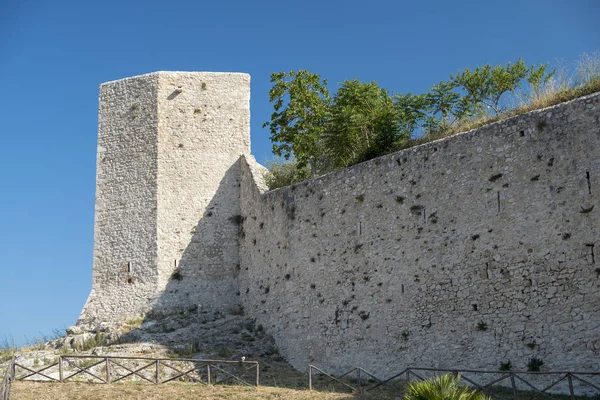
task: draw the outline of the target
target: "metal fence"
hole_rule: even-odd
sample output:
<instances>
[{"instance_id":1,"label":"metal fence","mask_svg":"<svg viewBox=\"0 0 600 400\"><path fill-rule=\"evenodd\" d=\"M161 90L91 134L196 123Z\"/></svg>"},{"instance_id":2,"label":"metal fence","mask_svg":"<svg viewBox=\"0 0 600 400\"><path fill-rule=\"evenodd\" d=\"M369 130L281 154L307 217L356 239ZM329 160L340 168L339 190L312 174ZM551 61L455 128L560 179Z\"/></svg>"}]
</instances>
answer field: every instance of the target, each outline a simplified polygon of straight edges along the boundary
<instances>
[{"instance_id":1,"label":"metal fence","mask_svg":"<svg viewBox=\"0 0 600 400\"><path fill-rule=\"evenodd\" d=\"M189 359L105 356L61 355L57 361L40 369L34 369L15 362L13 369L13 379L21 381L33 381L58 382L79 381L108 384L128 380L133 380L155 384L161 384L177 380L188 381L203 384L215 384L236 382L243 385L254 386L259 386L259 363L255 361L240 361Z\"/></svg>"},{"instance_id":2,"label":"metal fence","mask_svg":"<svg viewBox=\"0 0 600 400\"><path fill-rule=\"evenodd\" d=\"M322 374L326 381L332 381L355 392L364 393L398 382L406 383L412 380L425 380L443 374L451 373L455 375L460 375L463 381L493 398L519 400L543 397L548 399L565 398L565 395L574 400L578 397L583 398L600 399L600 372L573 372L569 371L541 372L519 371L495 371L456 369L418 368L407 368L396 374L386 379L380 379L373 374L361 368L356 367L340 375L329 374L313 365L309 365L309 389L315 387L313 375Z\"/></svg>"},{"instance_id":3,"label":"metal fence","mask_svg":"<svg viewBox=\"0 0 600 400\"><path fill-rule=\"evenodd\" d=\"M9 400L11 385L15 375L15 370L14 368L15 364L14 357L8 364L1 383L0 384L0 400Z\"/></svg>"}]
</instances>

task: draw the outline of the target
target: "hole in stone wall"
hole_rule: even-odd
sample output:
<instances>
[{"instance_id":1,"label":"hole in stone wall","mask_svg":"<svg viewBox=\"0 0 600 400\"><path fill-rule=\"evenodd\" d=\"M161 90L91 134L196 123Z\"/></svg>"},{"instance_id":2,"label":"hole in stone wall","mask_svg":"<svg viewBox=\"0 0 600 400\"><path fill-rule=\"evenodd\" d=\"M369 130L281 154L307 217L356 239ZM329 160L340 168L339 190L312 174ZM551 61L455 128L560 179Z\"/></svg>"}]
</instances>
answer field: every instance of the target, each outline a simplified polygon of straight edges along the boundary
<instances>
[{"instance_id":1,"label":"hole in stone wall","mask_svg":"<svg viewBox=\"0 0 600 400\"><path fill-rule=\"evenodd\" d=\"M478 309L478 305L476 304L472 304L472 309L473 311L477 311Z\"/></svg>"},{"instance_id":2,"label":"hole in stone wall","mask_svg":"<svg viewBox=\"0 0 600 400\"><path fill-rule=\"evenodd\" d=\"M541 132L542 131L547 127L547 125L546 121L542 120L538 120L536 124L536 126L537 130Z\"/></svg>"},{"instance_id":3,"label":"hole in stone wall","mask_svg":"<svg viewBox=\"0 0 600 400\"><path fill-rule=\"evenodd\" d=\"M490 182L493 182L501 178L504 175L501 173L496 174L492 175L489 179Z\"/></svg>"},{"instance_id":4,"label":"hole in stone wall","mask_svg":"<svg viewBox=\"0 0 600 400\"><path fill-rule=\"evenodd\" d=\"M127 273L131 273L131 262L127 262L123 264L122 268L123 272Z\"/></svg>"},{"instance_id":5,"label":"hole in stone wall","mask_svg":"<svg viewBox=\"0 0 600 400\"><path fill-rule=\"evenodd\" d=\"M585 245L589 250L589 263L591 264L595 264L595 244L591 243L589 243Z\"/></svg>"},{"instance_id":6,"label":"hole in stone wall","mask_svg":"<svg viewBox=\"0 0 600 400\"><path fill-rule=\"evenodd\" d=\"M497 210L499 214L501 211L501 205L500 192L497 192Z\"/></svg>"},{"instance_id":7,"label":"hole in stone wall","mask_svg":"<svg viewBox=\"0 0 600 400\"><path fill-rule=\"evenodd\" d=\"M590 205L592 206L585 208L587 207L580 206L580 213L585 214L589 213L594 209L594 205Z\"/></svg>"},{"instance_id":8,"label":"hole in stone wall","mask_svg":"<svg viewBox=\"0 0 600 400\"><path fill-rule=\"evenodd\" d=\"M588 194L591 194L591 187L590 172L588 171L586 171L586 176L588 188Z\"/></svg>"},{"instance_id":9,"label":"hole in stone wall","mask_svg":"<svg viewBox=\"0 0 600 400\"><path fill-rule=\"evenodd\" d=\"M520 130L519 132L519 136L522 137L526 136L525 135L525 134L524 130Z\"/></svg>"}]
</instances>

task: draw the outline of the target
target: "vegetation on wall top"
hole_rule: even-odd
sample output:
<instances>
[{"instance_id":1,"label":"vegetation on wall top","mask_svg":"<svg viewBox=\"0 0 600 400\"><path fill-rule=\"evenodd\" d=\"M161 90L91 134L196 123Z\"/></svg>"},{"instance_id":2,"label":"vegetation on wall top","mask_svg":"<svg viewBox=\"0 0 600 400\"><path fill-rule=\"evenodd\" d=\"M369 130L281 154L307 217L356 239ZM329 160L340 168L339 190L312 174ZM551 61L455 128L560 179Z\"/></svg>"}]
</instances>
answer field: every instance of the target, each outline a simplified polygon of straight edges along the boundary
<instances>
[{"instance_id":1,"label":"vegetation on wall top","mask_svg":"<svg viewBox=\"0 0 600 400\"><path fill-rule=\"evenodd\" d=\"M374 82L363 83L357 80L344 80L333 95L328 91L327 80L306 70L273 73L271 77L270 101L275 104L271 120L262 125L269 128L274 153L287 161L270 163L266 181L270 189L288 185L386 154L481 126L498 120L600 91L600 53L583 54L572 73L565 66L549 70L549 64L528 65L521 59L514 63L492 66L486 65L472 69L466 69L433 86L424 94L392 94Z\"/></svg>"}]
</instances>

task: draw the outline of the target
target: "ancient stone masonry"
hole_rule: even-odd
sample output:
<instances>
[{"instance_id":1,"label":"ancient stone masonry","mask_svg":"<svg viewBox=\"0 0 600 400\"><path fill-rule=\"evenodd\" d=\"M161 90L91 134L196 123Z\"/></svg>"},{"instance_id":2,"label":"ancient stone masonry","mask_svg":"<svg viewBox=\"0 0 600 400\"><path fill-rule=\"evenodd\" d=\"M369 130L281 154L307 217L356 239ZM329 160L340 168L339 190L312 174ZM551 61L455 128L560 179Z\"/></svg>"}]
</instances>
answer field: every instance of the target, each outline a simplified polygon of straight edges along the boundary
<instances>
[{"instance_id":1,"label":"ancient stone masonry","mask_svg":"<svg viewBox=\"0 0 600 400\"><path fill-rule=\"evenodd\" d=\"M226 311L240 306L273 336L283 356L295 367L303 370L309 362L337 371L357 365L386 374L407 366L495 368L509 360L516 370L524 370L530 358L540 358L547 369L600 370L600 94L589 96L379 158L293 186L266 192L262 180L263 170L249 154L249 76L242 74L161 72L104 84L101 88L93 288L79 321L118 321L139 314L194 309Z\"/></svg>"},{"instance_id":2,"label":"ancient stone masonry","mask_svg":"<svg viewBox=\"0 0 600 400\"><path fill-rule=\"evenodd\" d=\"M600 234L600 94L548 108L376 159L319 178L263 194L254 186L251 172L243 171L241 198L245 237L241 247L240 289L245 308L272 334L285 357L298 369L310 363L339 371L357 365L389 375L407 366L497 368L509 360L515 370L525 370L530 358L540 358L548 370L600 370L600 263L598 253Z\"/></svg>"},{"instance_id":3,"label":"ancient stone masonry","mask_svg":"<svg viewBox=\"0 0 600 400\"><path fill-rule=\"evenodd\" d=\"M236 273L239 267L238 234L239 204L239 157L250 153L249 122L249 75L236 73L186 73L158 72L103 84L100 91L93 287L79 322L102 321L117 321L148 312L169 312L191 308L227 311L238 306Z\"/></svg>"}]
</instances>

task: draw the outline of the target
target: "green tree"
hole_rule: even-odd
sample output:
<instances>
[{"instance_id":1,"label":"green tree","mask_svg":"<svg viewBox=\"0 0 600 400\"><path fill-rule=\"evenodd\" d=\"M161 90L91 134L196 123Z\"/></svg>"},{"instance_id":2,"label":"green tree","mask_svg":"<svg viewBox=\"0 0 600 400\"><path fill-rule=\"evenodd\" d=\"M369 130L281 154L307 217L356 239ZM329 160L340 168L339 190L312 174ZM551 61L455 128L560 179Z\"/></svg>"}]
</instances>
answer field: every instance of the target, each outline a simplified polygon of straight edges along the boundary
<instances>
[{"instance_id":1,"label":"green tree","mask_svg":"<svg viewBox=\"0 0 600 400\"><path fill-rule=\"evenodd\" d=\"M508 92L514 93L516 89L520 86L522 79L526 77L528 73L528 69L521 58L515 64L509 63L504 66L497 65L493 67L486 65L482 67L478 67L472 72L468 69L466 69L451 78L454 83L463 87L472 103L481 103L493 110L496 115L502 112L503 108L500 103L503 95Z\"/></svg>"},{"instance_id":2,"label":"green tree","mask_svg":"<svg viewBox=\"0 0 600 400\"><path fill-rule=\"evenodd\" d=\"M291 185L311 178L311 173L308 167L309 166L299 167L296 160L291 160L286 162L281 160L277 160L267 163L267 168L270 170L265 173L265 182L270 191L277 188Z\"/></svg>"},{"instance_id":3,"label":"green tree","mask_svg":"<svg viewBox=\"0 0 600 400\"><path fill-rule=\"evenodd\" d=\"M398 119L398 125L402 131L413 137L442 131L454 124L476 114L479 107L469 96L464 96L454 90L459 86L454 81L442 82L432 87L427 93L420 95L399 95L395 96Z\"/></svg>"},{"instance_id":4,"label":"green tree","mask_svg":"<svg viewBox=\"0 0 600 400\"><path fill-rule=\"evenodd\" d=\"M414 95L410 93L404 95L398 93L395 97L395 105L398 122L398 127L400 132L400 136L407 137L414 136L421 128L425 119L431 110L431 102L427 95Z\"/></svg>"},{"instance_id":5,"label":"green tree","mask_svg":"<svg viewBox=\"0 0 600 400\"><path fill-rule=\"evenodd\" d=\"M323 143L333 168L341 168L364 160L380 154L392 145L397 138L398 132L397 118L393 101L386 90L382 89L374 82L362 83L357 80L346 80L341 85L334 97L323 135Z\"/></svg>"},{"instance_id":6,"label":"green tree","mask_svg":"<svg viewBox=\"0 0 600 400\"><path fill-rule=\"evenodd\" d=\"M543 94L543 89L546 84L551 80L557 70L553 70L546 74L546 70L549 64L547 63L539 66L540 67L531 66L527 72L526 80L531 86L531 90L530 97L535 100L541 98Z\"/></svg>"},{"instance_id":7,"label":"green tree","mask_svg":"<svg viewBox=\"0 0 600 400\"><path fill-rule=\"evenodd\" d=\"M430 90L428 94L433 110L434 115L440 113L443 124L450 124L450 118L453 113L453 111L461 97L458 93L452 91L458 86L452 82L441 82L438 84L433 86Z\"/></svg>"},{"instance_id":8,"label":"green tree","mask_svg":"<svg viewBox=\"0 0 600 400\"><path fill-rule=\"evenodd\" d=\"M323 155L319 141L322 135L331 102L326 80L321 81L321 77L306 70L273 73L270 78L273 86L270 90L269 95L270 101L274 103L274 112L271 116L271 121L263 123L263 127L269 127L273 146L273 151L277 156L282 156L287 160L293 156L297 161L297 165L301 168L310 165L313 175L320 159Z\"/></svg>"}]
</instances>

